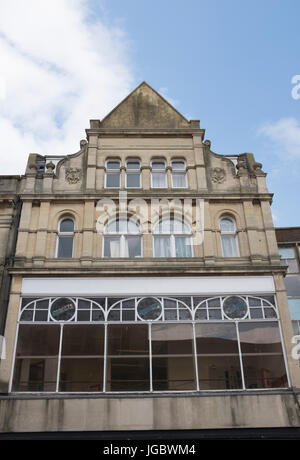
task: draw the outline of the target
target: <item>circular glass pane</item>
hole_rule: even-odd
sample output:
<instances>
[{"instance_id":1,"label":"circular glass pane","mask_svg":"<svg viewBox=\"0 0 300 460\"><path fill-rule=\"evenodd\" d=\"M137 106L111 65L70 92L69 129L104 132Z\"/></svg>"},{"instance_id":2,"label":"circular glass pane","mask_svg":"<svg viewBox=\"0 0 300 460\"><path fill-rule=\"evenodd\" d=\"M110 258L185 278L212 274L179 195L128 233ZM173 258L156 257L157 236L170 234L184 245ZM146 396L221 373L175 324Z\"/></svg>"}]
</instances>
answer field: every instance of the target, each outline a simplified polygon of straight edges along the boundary
<instances>
[{"instance_id":1,"label":"circular glass pane","mask_svg":"<svg viewBox=\"0 0 300 460\"><path fill-rule=\"evenodd\" d=\"M74 316L75 312L75 305L71 298L58 298L52 303L50 312L52 317L55 321L68 321Z\"/></svg>"},{"instance_id":2,"label":"circular glass pane","mask_svg":"<svg viewBox=\"0 0 300 460\"><path fill-rule=\"evenodd\" d=\"M155 320L159 318L161 314L162 310L161 304L158 300L158 299L152 297L148 297L148 298L141 299L138 304L137 311L140 318L144 320Z\"/></svg>"},{"instance_id":3,"label":"circular glass pane","mask_svg":"<svg viewBox=\"0 0 300 460\"><path fill-rule=\"evenodd\" d=\"M236 296L232 296L225 299L223 305L223 310L225 315L230 319L240 319L245 317L248 311L247 305L243 298Z\"/></svg>"}]
</instances>

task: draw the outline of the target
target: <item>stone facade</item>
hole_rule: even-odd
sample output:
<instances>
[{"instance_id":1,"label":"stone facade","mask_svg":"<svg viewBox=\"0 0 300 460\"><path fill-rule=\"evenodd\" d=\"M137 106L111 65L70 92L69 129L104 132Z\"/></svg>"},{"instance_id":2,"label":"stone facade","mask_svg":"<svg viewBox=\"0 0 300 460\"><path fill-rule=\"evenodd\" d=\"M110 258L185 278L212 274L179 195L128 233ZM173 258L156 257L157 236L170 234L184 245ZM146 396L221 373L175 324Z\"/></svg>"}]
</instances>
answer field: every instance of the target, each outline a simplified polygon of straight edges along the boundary
<instances>
[{"instance_id":1,"label":"stone facade","mask_svg":"<svg viewBox=\"0 0 300 460\"><path fill-rule=\"evenodd\" d=\"M102 120L91 120L86 140L81 140L79 152L62 157L45 157L30 153L25 175L20 180L19 195L22 205L14 263L10 270L12 281L5 333L6 343L6 359L1 362L0 379L3 396L0 400L0 431L14 431L180 429L254 427L286 427L299 426L298 395L290 390L300 388L300 370L297 361L291 357L293 333L284 283L285 268L281 266L270 207L273 195L267 189L262 165L256 162L252 153L226 156L214 153L198 120L188 121L146 83L142 84ZM36 280L41 290L26 292L32 296L41 294L43 281L76 279L81 287L88 280L122 279L136 279L138 284L149 278L149 286L156 279L167 281L174 276L183 279L216 279L215 292L222 295L218 288L218 280L227 280L230 286L239 279L242 285L255 279L272 280L282 331L285 361L288 374L288 385L281 390L265 389L261 392L257 389L255 395L245 388L230 396L225 391L217 394L198 391L190 395L149 394L129 398L125 395L81 395L76 398L56 392L45 399L41 392L38 396L15 393L11 396L15 343L21 298L24 293L25 280ZM191 205L186 217L192 228L197 220L197 200L201 200L203 215L202 240L198 240L193 232L193 257L154 257L151 206L142 212L141 206L157 199L173 200L171 211L174 216L179 212L174 200L188 200ZM128 214L143 215L142 257L105 257L103 230L107 222L104 200L114 200L118 216L123 213L119 198L120 191L127 193L126 200L132 204ZM71 218L75 224L72 258L58 257L59 224L64 216ZM224 215L234 220L238 254L225 258L221 240L220 219ZM127 160L138 160L140 164L141 187L126 188ZM155 160L165 162L166 188L153 188L151 179ZM174 164L176 160L185 162L187 187L173 188ZM119 161L120 187L106 188L109 161ZM59 296L68 295L62 286L51 294ZM159 209L153 219L158 222L164 213ZM122 293L117 284L111 294L117 296ZM227 292L240 292L237 285ZM255 294L254 289L240 294ZM232 419L232 406L236 415ZM223 414L219 419L215 413Z\"/></svg>"}]
</instances>

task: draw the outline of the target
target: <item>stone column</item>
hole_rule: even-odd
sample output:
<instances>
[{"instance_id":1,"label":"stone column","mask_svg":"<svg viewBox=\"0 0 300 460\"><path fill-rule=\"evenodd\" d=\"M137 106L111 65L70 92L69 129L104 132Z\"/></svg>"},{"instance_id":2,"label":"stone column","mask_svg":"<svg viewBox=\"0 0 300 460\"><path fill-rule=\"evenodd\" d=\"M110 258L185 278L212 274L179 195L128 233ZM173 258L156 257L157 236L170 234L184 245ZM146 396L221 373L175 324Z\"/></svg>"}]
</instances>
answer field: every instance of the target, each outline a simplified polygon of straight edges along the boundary
<instances>
[{"instance_id":1,"label":"stone column","mask_svg":"<svg viewBox=\"0 0 300 460\"><path fill-rule=\"evenodd\" d=\"M26 256L28 236L30 225L31 216L32 208L32 201L24 201L23 203L20 221L18 233L17 245L16 250L16 259L21 258L25 258Z\"/></svg>"},{"instance_id":2,"label":"stone column","mask_svg":"<svg viewBox=\"0 0 300 460\"><path fill-rule=\"evenodd\" d=\"M200 190L207 189L206 172L205 168L204 155L204 146L202 142L202 138L203 138L202 134L194 134L193 137L194 150L195 160L196 173L197 179L197 189Z\"/></svg>"},{"instance_id":3,"label":"stone column","mask_svg":"<svg viewBox=\"0 0 300 460\"><path fill-rule=\"evenodd\" d=\"M42 265L44 263L46 255L46 247L47 237L48 223L50 211L50 201L40 202L40 208L38 225L37 236L36 240L35 251L33 259L34 259L34 264Z\"/></svg>"},{"instance_id":4,"label":"stone column","mask_svg":"<svg viewBox=\"0 0 300 460\"><path fill-rule=\"evenodd\" d=\"M94 212L95 208L94 204L94 200L86 201L84 205L83 233L82 250L81 261L82 265L91 265L93 257L93 251L94 229L95 224L94 219Z\"/></svg>"}]
</instances>

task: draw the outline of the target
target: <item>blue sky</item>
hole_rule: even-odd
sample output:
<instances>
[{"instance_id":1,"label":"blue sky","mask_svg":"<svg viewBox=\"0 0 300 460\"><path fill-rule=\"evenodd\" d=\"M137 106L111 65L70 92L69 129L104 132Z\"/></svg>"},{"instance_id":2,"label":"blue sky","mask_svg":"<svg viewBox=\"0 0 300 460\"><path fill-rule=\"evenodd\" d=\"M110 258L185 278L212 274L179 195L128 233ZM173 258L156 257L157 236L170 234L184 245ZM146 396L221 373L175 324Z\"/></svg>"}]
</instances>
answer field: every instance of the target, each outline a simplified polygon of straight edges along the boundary
<instances>
[{"instance_id":1,"label":"blue sky","mask_svg":"<svg viewBox=\"0 0 300 460\"><path fill-rule=\"evenodd\" d=\"M160 92L188 119L200 119L201 127L206 129L206 137L212 141L212 150L221 154L233 154L252 152L268 174L267 180L270 191L275 194L272 208L275 226L300 226L300 216L298 203L300 163L300 99L292 99L292 77L300 74L300 2L289 0L238 1L234 0L189 0L185 2L176 0L77 0L42 2L48 9L40 9L36 0L25 2L28 8L32 7L35 12L34 19L18 8L19 16L11 22L10 15L18 0L4 1L5 10L0 19L0 43L8 56L8 68L23 59L19 66L24 77L15 82L11 92L9 75L5 74L2 80L7 87L1 100L1 70L0 77L0 131L2 114L2 131L16 139L15 148L18 152L23 173L23 159L35 148L42 154L69 153L76 150L79 139L83 137L90 118L101 118L144 79ZM19 109L8 110L7 105L12 100ZM37 81L38 90L29 86L31 80ZM25 94L33 95L33 101L23 100ZM44 94L45 83L51 90L48 96Z\"/></svg>"}]
</instances>

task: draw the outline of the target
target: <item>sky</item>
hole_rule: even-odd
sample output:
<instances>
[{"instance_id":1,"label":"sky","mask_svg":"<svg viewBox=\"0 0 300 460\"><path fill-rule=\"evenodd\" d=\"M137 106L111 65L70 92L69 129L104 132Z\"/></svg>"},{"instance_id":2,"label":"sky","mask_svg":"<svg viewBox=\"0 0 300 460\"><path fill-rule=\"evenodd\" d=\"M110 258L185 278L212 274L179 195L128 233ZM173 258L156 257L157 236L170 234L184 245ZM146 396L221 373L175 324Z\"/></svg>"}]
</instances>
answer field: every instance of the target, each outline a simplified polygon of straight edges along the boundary
<instances>
[{"instance_id":1,"label":"sky","mask_svg":"<svg viewBox=\"0 0 300 460\"><path fill-rule=\"evenodd\" d=\"M220 154L236 154L252 152L267 174L267 184L274 197L272 208L274 224L279 227L300 226L299 198L300 190L300 84L300 4L297 0L180 0L6 0L0 0L0 109L1 163L0 174L24 174L28 153L39 153L43 155L64 155L79 151L79 141L85 138L85 128L89 128L89 120L102 118L143 81L147 82L189 119L200 119L200 126L206 130L206 139L211 140L213 151Z\"/></svg>"}]
</instances>

